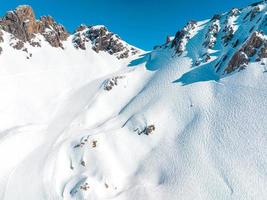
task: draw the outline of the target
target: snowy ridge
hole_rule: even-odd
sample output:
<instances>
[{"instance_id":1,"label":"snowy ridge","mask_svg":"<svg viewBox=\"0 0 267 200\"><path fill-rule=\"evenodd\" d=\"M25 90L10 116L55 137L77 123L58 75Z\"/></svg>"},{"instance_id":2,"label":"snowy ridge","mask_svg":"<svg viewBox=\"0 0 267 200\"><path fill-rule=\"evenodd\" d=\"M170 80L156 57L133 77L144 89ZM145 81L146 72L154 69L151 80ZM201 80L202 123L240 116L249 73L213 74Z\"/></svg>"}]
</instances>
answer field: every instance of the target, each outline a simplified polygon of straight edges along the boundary
<instances>
[{"instance_id":1,"label":"snowy ridge","mask_svg":"<svg viewBox=\"0 0 267 200\"><path fill-rule=\"evenodd\" d=\"M174 38L170 37L165 44L150 52L139 51L121 59L117 58L116 48L106 45L105 41L112 42L126 51L130 45L120 41L115 42L118 37L106 30L104 26L91 27L83 26L61 43L65 49L52 47L41 34L36 34L34 39L43 44L38 49L25 41L26 51L20 51L9 46L14 37L4 30L0 63L0 120L0 153L3 163L0 168L0 200L76 200L103 199L126 200L174 200L178 199L189 200L252 200L265 200L267 195L267 131L267 79L266 4L262 2L243 9L235 9L221 15L216 15L210 20L189 22Z\"/></svg>"},{"instance_id":2,"label":"snowy ridge","mask_svg":"<svg viewBox=\"0 0 267 200\"><path fill-rule=\"evenodd\" d=\"M13 11L7 12L0 20L0 42L4 41L2 37L4 31L8 33L12 36L11 37L10 45L15 49L27 52L28 50L24 45L29 44L33 47L42 47L43 43L49 43L52 47L65 49L64 42L70 38L73 38L73 46L77 49L86 50L87 43L92 43L92 49L96 51L96 52L103 51L107 52L112 55L114 54L119 59L127 58L131 55L134 55L142 51L130 45L125 42L117 35L111 32L105 27L100 25L96 26L90 26L82 25L78 27L75 33L71 34L66 30L64 26L58 23L50 16L43 16L38 19L35 18L35 14L33 10L30 6L24 5L23 6L19 6ZM26 58L29 59L32 57L32 53ZM3 51L2 46L0 51ZM41 43L40 37L43 41Z\"/></svg>"}]
</instances>

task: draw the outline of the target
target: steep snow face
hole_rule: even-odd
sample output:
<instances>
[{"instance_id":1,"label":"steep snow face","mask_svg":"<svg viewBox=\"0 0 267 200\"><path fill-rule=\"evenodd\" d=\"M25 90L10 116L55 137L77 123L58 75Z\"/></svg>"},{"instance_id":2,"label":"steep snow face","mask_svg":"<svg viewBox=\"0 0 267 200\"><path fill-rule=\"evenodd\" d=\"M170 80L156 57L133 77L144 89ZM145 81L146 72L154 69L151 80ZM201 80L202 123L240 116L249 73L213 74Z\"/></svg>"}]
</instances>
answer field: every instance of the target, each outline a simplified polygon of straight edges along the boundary
<instances>
[{"instance_id":1,"label":"steep snow face","mask_svg":"<svg viewBox=\"0 0 267 200\"><path fill-rule=\"evenodd\" d=\"M10 47L9 41L15 39L8 33L4 32L2 47L0 74L1 78L0 115L0 153L3 163L0 168L0 197L4 200L84 200L91 199L142 200L185 199L221 200L230 199L237 200L266 199L267 193L267 131L267 89L265 47L265 3L260 3L241 10L235 9L222 15L216 15L212 19L199 22L191 22L173 38L169 38L166 44L157 47L154 51L135 55L130 54L128 59L120 59L106 51L95 51L93 47L99 47L97 41L86 41L90 36L90 27L84 27L78 30L86 48L77 48L72 45L78 35L73 35L63 42L64 49L51 47L44 39L43 35L37 35L35 40L40 40L42 47L36 48L26 43L27 51L19 51ZM32 53L32 57L27 60L28 53ZM102 26L92 28L99 30Z\"/></svg>"},{"instance_id":2,"label":"steep snow face","mask_svg":"<svg viewBox=\"0 0 267 200\"><path fill-rule=\"evenodd\" d=\"M221 15L214 15L212 19L198 23L193 21L189 22L181 31L178 31L174 39L162 47L170 46L176 49L176 54L180 55L182 54L190 57L195 66L205 66L210 62L212 65L212 72L214 67L216 73L220 78L235 71L239 71L245 68L249 62L258 61L262 60L266 58L266 29L267 18L266 17L266 5L264 2L258 3L243 9L233 9L230 11Z\"/></svg>"}]
</instances>

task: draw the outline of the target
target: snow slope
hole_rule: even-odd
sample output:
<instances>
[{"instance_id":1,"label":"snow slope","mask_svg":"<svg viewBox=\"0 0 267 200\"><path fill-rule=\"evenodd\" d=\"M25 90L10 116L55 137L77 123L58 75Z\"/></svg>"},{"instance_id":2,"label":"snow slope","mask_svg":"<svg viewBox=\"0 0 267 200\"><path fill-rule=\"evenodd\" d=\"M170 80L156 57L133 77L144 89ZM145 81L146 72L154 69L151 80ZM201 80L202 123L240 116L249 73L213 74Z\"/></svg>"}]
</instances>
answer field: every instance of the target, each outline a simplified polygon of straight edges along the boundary
<instances>
[{"instance_id":1,"label":"snow slope","mask_svg":"<svg viewBox=\"0 0 267 200\"><path fill-rule=\"evenodd\" d=\"M120 60L104 52L97 53L89 48L85 51L75 49L72 44L72 36L64 42L65 50L54 48L42 41L42 48L27 47L34 53L30 60L26 59L24 54L9 47L7 43L1 56L0 79L0 153L2 161L0 168L0 195L3 200L75 200L103 199L126 200L161 200L165 199L202 200L265 200L267 196L267 100L266 57L256 61L256 55L245 65L244 70L234 70L230 73L225 72L232 57L246 42L251 35L250 31L253 26L256 31L263 31L263 38L266 33L260 28L266 13L266 5L264 3L243 8L234 16L228 13L222 14L219 20L207 20L194 23L192 28L186 28L186 36L176 44L182 46L180 54L172 44L175 39L149 52L144 52L128 58ZM232 26L234 33L227 46L223 38L225 34L224 28L219 28L216 34L206 36L214 22L219 27ZM254 10L256 5L261 9L253 20L242 21L247 14ZM220 60L224 60L219 71L215 66ZM5 32L4 41L8 41L9 34ZM233 46L237 39L245 41ZM210 46L202 45L208 39ZM151 133L148 128L153 126ZM228 59L223 59L226 53ZM207 52L210 58L206 59Z\"/></svg>"}]
</instances>

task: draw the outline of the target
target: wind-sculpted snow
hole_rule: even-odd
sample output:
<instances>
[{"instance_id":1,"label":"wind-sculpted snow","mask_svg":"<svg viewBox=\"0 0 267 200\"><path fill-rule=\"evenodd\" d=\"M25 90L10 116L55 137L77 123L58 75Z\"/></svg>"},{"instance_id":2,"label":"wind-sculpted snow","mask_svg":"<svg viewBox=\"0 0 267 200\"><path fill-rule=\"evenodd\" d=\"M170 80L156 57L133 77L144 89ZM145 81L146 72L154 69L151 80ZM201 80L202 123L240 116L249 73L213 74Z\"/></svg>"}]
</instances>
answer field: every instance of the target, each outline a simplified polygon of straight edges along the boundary
<instances>
[{"instance_id":1,"label":"wind-sculpted snow","mask_svg":"<svg viewBox=\"0 0 267 200\"><path fill-rule=\"evenodd\" d=\"M257 58L258 53L264 53L265 29L262 33L258 28L248 34L252 26L259 27L262 22L256 23L257 17L266 8L264 3L253 6L259 6L260 10L250 7L240 10L235 9L224 15L216 16L212 19L194 23L191 31L189 26L184 36L176 39L176 44L182 45L178 55L171 40L149 52L141 53L119 60L107 52L96 53L91 47L85 51L74 49L72 37L64 42L65 50L54 48L40 40L43 45L38 49L28 46L29 52L33 52L32 59L25 59L26 52L21 52L11 48L7 42L3 42L5 49L0 60L0 156L2 160L0 170L0 200L87 200L92 199L137 200L180 200L229 200L265 200L267 195L267 131L267 72L266 57ZM225 73L226 68L237 52L249 54L248 45L255 53L241 70L235 66L229 74ZM3 33L4 41L8 41L11 35ZM247 20L245 24L240 23L247 14Z\"/></svg>"}]
</instances>

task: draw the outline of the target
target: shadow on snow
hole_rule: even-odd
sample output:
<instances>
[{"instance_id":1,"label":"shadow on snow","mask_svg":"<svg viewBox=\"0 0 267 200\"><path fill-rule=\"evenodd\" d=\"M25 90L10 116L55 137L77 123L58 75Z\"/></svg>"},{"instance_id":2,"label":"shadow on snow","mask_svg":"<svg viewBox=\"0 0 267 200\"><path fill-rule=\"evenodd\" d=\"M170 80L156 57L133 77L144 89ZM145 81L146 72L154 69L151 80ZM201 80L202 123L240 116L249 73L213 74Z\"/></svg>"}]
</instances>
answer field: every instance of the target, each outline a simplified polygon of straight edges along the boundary
<instances>
[{"instance_id":1,"label":"shadow on snow","mask_svg":"<svg viewBox=\"0 0 267 200\"><path fill-rule=\"evenodd\" d=\"M172 82L175 83L181 83L183 86L188 85L199 82L212 81L218 81L220 78L219 74L216 73L212 64L210 64L206 65L200 66L189 71L185 73L178 79Z\"/></svg>"},{"instance_id":2,"label":"shadow on snow","mask_svg":"<svg viewBox=\"0 0 267 200\"><path fill-rule=\"evenodd\" d=\"M161 66L157 64L158 60L158 58L156 57L152 59L153 53L149 52L150 53L143 54L139 56L140 57L136 59L131 61L129 65L127 66L130 67L136 67L138 65L145 63L145 66L147 70L154 71L158 70L160 67Z\"/></svg>"}]
</instances>

